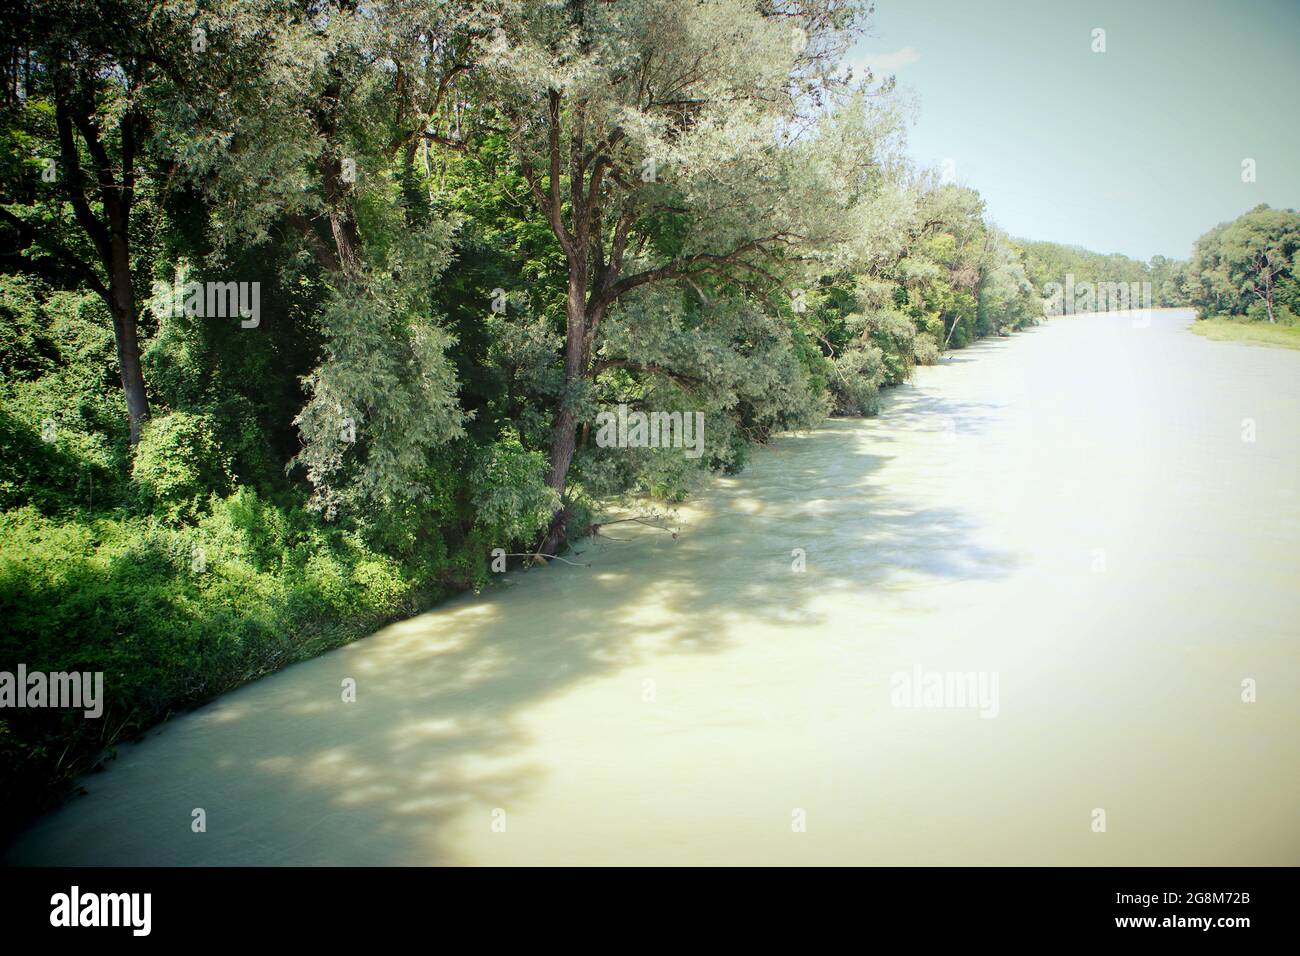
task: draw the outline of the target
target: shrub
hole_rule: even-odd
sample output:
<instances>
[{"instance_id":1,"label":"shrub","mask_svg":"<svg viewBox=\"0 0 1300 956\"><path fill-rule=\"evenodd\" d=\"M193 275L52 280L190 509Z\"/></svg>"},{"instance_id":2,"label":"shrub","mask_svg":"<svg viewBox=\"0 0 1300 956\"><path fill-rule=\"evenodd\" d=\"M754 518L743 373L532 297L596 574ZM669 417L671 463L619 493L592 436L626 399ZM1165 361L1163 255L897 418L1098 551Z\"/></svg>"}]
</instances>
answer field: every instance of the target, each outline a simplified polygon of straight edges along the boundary
<instances>
[{"instance_id":1,"label":"shrub","mask_svg":"<svg viewBox=\"0 0 1300 956\"><path fill-rule=\"evenodd\" d=\"M50 516L73 509L120 504L128 485L120 477L126 449L125 409L119 386L110 371L115 359L111 324L99 300L90 293L51 292L41 283L22 276L0 276L0 444L6 452L0 458L0 507L9 508L31 504Z\"/></svg>"},{"instance_id":2,"label":"shrub","mask_svg":"<svg viewBox=\"0 0 1300 956\"><path fill-rule=\"evenodd\" d=\"M942 357L942 352L938 342L928 333L919 333L915 340L915 359L917 365L936 365Z\"/></svg>"},{"instance_id":3,"label":"shrub","mask_svg":"<svg viewBox=\"0 0 1300 956\"><path fill-rule=\"evenodd\" d=\"M1250 321L1269 322L1268 306L1262 301L1255 301L1247 309L1246 316ZM1288 307L1282 304L1275 304L1273 311L1275 321L1279 324L1290 325L1294 323L1295 318Z\"/></svg>"},{"instance_id":4,"label":"shrub","mask_svg":"<svg viewBox=\"0 0 1300 956\"><path fill-rule=\"evenodd\" d=\"M908 380L914 365L917 333L913 321L901 313L891 310L877 315L871 322L871 341L880 348L884 367L883 385L896 385Z\"/></svg>"},{"instance_id":5,"label":"shrub","mask_svg":"<svg viewBox=\"0 0 1300 956\"><path fill-rule=\"evenodd\" d=\"M533 539L546 528L554 511L559 507L559 495L544 482L546 462L542 451L526 451L514 435L496 442L481 451L478 464L473 474L471 495L477 512L476 525L487 540L499 546Z\"/></svg>"},{"instance_id":6,"label":"shrub","mask_svg":"<svg viewBox=\"0 0 1300 956\"><path fill-rule=\"evenodd\" d=\"M203 509L208 493L223 493L229 490L233 482L230 456L222 449L217 439L217 424L206 414L176 411L155 418L146 424L135 452L132 474L143 503L172 522L194 520Z\"/></svg>"},{"instance_id":7,"label":"shrub","mask_svg":"<svg viewBox=\"0 0 1300 956\"><path fill-rule=\"evenodd\" d=\"M39 425L35 427L0 408L0 445L5 451L0 457L0 508L13 508L30 504L49 514L63 510L75 497L81 478L80 463L69 452L60 438L56 423L50 418L48 431Z\"/></svg>"},{"instance_id":8,"label":"shrub","mask_svg":"<svg viewBox=\"0 0 1300 956\"><path fill-rule=\"evenodd\" d=\"M847 349L834 359L830 385L835 414L872 416L879 411L879 388L886 374L881 350L877 346L869 344L861 347Z\"/></svg>"},{"instance_id":9,"label":"shrub","mask_svg":"<svg viewBox=\"0 0 1300 956\"><path fill-rule=\"evenodd\" d=\"M427 590L396 560L370 549L356 532L325 526L299 506L283 509L244 489L218 500L190 527L135 516L52 518L29 506L0 513L0 669L14 671L19 662L40 671L102 671L105 676L105 712L99 719L85 720L79 713L48 709L5 710L0 721L0 790L8 804L6 827L51 804L71 778L107 759L115 742L132 737L162 718L296 661L367 634L387 622L416 612Z\"/></svg>"}]
</instances>

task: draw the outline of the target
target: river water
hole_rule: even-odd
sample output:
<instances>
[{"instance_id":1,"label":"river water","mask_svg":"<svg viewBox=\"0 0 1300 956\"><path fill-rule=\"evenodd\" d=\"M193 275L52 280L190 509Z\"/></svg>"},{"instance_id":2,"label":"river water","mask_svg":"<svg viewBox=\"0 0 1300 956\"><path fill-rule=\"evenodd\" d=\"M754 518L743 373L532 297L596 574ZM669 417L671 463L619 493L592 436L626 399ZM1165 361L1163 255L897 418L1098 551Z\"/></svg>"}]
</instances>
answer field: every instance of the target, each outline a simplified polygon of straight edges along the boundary
<instances>
[{"instance_id":1,"label":"river water","mask_svg":"<svg viewBox=\"0 0 1300 956\"><path fill-rule=\"evenodd\" d=\"M678 537L629 521L580 546L583 568L552 564L270 677L167 724L82 783L89 792L30 829L9 851L8 863L107 864L1300 864L1300 352L1207 341L1186 331L1191 313L1166 310L1144 321L1128 315L1076 316L962 351L888 395L878 419L835 421L760 449L744 474L721 480L670 521ZM922 687L972 674L985 699L911 696L899 690L919 674ZM344 679L356 679L357 702L342 702ZM206 832L192 832L194 809L205 810Z\"/></svg>"}]
</instances>

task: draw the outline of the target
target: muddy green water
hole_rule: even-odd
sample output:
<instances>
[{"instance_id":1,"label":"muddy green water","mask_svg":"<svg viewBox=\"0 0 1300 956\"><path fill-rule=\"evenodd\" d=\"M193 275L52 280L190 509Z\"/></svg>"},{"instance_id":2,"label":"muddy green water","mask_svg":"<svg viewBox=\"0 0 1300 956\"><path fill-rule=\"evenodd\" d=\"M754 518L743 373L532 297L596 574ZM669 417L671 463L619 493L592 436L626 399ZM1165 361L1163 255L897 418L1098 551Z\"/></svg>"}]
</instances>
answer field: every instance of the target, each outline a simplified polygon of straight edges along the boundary
<instances>
[{"instance_id":1,"label":"muddy green water","mask_svg":"<svg viewBox=\"0 0 1300 956\"><path fill-rule=\"evenodd\" d=\"M590 864L594 863L1133 864L1300 864L1300 353L1205 340L1186 332L1189 312L1157 312L1147 328L1124 315L1075 317L961 352L888 396L881 416L782 438L679 515L679 539L630 523L581 548L591 568L558 566L523 575L240 690L164 726L83 783L90 793L38 823L8 853L8 862L66 864ZM996 717L970 707L895 707L891 675L916 670L997 675ZM357 702L341 702L341 681L357 680ZM206 810L207 832L191 832L192 809ZM1257 701L1242 702L1242 680L1255 680ZM1094 809L1105 810L1106 832L1093 832ZM792 549L804 549L806 570L794 572ZM1253 420L1255 441L1243 441L1243 419Z\"/></svg>"}]
</instances>

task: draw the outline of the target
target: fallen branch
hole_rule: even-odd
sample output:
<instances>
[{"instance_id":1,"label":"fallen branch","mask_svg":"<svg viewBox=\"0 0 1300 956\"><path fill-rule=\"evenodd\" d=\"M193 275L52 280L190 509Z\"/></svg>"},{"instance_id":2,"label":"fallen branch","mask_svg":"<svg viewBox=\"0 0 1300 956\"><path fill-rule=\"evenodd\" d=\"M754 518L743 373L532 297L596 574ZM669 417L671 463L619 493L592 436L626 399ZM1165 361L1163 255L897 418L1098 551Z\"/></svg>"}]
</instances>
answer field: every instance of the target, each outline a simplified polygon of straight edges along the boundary
<instances>
[{"instance_id":1,"label":"fallen branch","mask_svg":"<svg viewBox=\"0 0 1300 956\"><path fill-rule=\"evenodd\" d=\"M600 529L606 525L620 523L628 521L633 521L654 529L664 531L670 534L675 540L678 536L679 532L657 525L653 524L638 516L634 516L611 521L601 522L591 524L586 530L593 535L600 533Z\"/></svg>"},{"instance_id":2,"label":"fallen branch","mask_svg":"<svg viewBox=\"0 0 1300 956\"><path fill-rule=\"evenodd\" d=\"M520 557L529 558L536 562L537 559L550 559L561 560L570 565L584 567L591 567L591 563L583 563L575 562L558 555L539 552L528 552L526 553L505 553L504 557Z\"/></svg>"}]
</instances>

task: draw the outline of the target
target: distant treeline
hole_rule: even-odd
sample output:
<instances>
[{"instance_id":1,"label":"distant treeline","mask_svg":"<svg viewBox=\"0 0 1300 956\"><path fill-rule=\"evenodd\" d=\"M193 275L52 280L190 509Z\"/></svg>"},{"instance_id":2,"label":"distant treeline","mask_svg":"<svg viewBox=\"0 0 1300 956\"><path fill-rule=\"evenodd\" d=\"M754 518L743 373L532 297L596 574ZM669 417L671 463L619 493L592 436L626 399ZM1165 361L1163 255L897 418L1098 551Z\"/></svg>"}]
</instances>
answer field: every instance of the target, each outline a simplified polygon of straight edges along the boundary
<instances>
[{"instance_id":1,"label":"distant treeline","mask_svg":"<svg viewBox=\"0 0 1300 956\"><path fill-rule=\"evenodd\" d=\"M1105 283L1149 285L1151 302L1141 302L1142 306L1158 308L1182 306L1189 303L1184 287L1186 263L1159 255L1146 262L1118 254L1100 254L1074 246L1042 241L1017 240L1024 254L1027 274L1040 292L1053 283L1065 285L1068 277L1073 277L1073 284L1090 283L1095 287Z\"/></svg>"},{"instance_id":2,"label":"distant treeline","mask_svg":"<svg viewBox=\"0 0 1300 956\"><path fill-rule=\"evenodd\" d=\"M1190 261L1174 260L1158 255L1146 263L1117 254L1105 255L1051 242L1017 240L1029 278L1041 293L1051 283L1065 284L1065 276L1072 276L1075 283L1150 283L1153 307L1194 306L1199 318L1236 317L1290 325L1300 311L1300 217L1293 209L1277 210L1261 204L1232 221L1215 226L1197 240Z\"/></svg>"}]
</instances>

